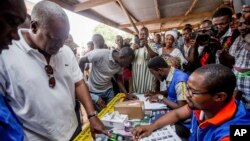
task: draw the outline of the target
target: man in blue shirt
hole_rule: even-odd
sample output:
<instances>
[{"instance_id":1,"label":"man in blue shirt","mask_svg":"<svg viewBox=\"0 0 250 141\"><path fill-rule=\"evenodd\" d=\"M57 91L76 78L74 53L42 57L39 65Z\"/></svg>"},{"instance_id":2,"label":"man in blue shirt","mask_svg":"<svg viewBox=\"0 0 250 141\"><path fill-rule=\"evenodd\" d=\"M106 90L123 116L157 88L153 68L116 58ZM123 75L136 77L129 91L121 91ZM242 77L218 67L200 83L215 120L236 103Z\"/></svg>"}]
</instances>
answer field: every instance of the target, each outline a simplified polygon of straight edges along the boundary
<instances>
[{"instance_id":1,"label":"man in blue shirt","mask_svg":"<svg viewBox=\"0 0 250 141\"><path fill-rule=\"evenodd\" d=\"M150 125L139 126L134 129L134 134L135 138L142 138L150 135L153 131L166 125L173 124L177 122L191 117L191 128L190 130L191 134L188 140L194 141L203 140L210 141L215 140L228 141L230 132L230 125L242 125L250 123L250 113L245 109L244 105L240 102L235 100L233 94L236 84L236 78L234 74L231 69L222 65L218 64L209 64L209 65L199 68L192 73L189 78L187 85L188 92L186 94L188 104L184 106L169 112L165 115Z\"/></svg>"},{"instance_id":2,"label":"man in blue shirt","mask_svg":"<svg viewBox=\"0 0 250 141\"><path fill-rule=\"evenodd\" d=\"M11 44L12 39L17 40L19 40L19 37L17 33L17 28L20 24L24 22L26 17L26 9L25 5L24 0L1 0L0 3L0 36L0 53L1 53L3 49L8 49L8 45ZM0 67L1 71L0 76L0 137L1 141L22 141L24 138L22 127L17 119L15 115L7 103L5 97L4 98L5 93L9 86L8 79L7 75L5 75L4 70L4 65L2 64L2 60L0 57Z\"/></svg>"}]
</instances>

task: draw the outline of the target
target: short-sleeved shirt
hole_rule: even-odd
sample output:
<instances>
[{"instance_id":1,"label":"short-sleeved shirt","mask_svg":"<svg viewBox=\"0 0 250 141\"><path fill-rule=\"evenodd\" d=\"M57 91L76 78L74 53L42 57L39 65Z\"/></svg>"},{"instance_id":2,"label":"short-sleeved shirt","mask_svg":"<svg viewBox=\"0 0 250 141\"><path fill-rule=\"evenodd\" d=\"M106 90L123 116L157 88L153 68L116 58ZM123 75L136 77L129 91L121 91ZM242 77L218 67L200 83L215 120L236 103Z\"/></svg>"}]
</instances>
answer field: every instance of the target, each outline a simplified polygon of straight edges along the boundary
<instances>
[{"instance_id":1,"label":"short-sleeved shirt","mask_svg":"<svg viewBox=\"0 0 250 141\"><path fill-rule=\"evenodd\" d=\"M188 63L187 62L187 61L184 57L180 50L178 48L174 48L174 49L169 55L173 56L174 57L178 57L180 59L181 63L181 65ZM162 52L164 51L162 49L164 48L160 48L158 51L159 56L160 55L164 54Z\"/></svg>"},{"instance_id":2,"label":"short-sleeved shirt","mask_svg":"<svg viewBox=\"0 0 250 141\"><path fill-rule=\"evenodd\" d=\"M177 96L175 97L177 97L177 101L187 100L186 99L185 93L187 92L186 82L180 82L176 84L175 87L176 92ZM174 72L175 68L173 67L171 67L170 71L165 81L165 88L168 88L173 78L174 74Z\"/></svg>"},{"instance_id":3,"label":"short-sleeved shirt","mask_svg":"<svg viewBox=\"0 0 250 141\"><path fill-rule=\"evenodd\" d=\"M112 84L111 79L115 74L122 74L122 69L120 65L113 60L112 53L116 50L100 49L96 49L86 54L86 56L88 59L91 64L92 62L92 68L88 81L89 88L90 92L104 92L109 89L112 88Z\"/></svg>"},{"instance_id":4,"label":"short-sleeved shirt","mask_svg":"<svg viewBox=\"0 0 250 141\"><path fill-rule=\"evenodd\" d=\"M44 140L65 141L70 139L77 127L77 118L74 110L75 106L75 83L83 79L82 74L75 57L72 51L69 47L65 46L62 47L57 54L51 56L49 64L52 66L56 84L54 88L49 88L48 76L45 70L47 62L44 56L37 50L30 47L24 39L21 33L24 29L19 30L20 41L13 41L8 51L3 51L1 56L9 76L11 85L9 92L6 95L9 104L17 115L22 123L24 128L25 134L29 140Z\"/></svg>"}]
</instances>

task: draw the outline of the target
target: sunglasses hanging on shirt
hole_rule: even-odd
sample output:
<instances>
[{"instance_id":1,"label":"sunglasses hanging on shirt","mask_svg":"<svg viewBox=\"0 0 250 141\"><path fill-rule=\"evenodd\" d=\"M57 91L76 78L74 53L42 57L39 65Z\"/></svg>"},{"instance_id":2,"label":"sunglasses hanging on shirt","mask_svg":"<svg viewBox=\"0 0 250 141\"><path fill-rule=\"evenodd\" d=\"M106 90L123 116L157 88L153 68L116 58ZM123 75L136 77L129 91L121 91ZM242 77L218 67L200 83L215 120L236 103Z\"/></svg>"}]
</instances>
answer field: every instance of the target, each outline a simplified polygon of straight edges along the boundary
<instances>
[{"instance_id":1,"label":"sunglasses hanging on shirt","mask_svg":"<svg viewBox=\"0 0 250 141\"><path fill-rule=\"evenodd\" d=\"M49 87L54 88L56 84L56 82L55 78L53 74L53 69L50 65L46 65L45 68L45 70L47 74L49 79L48 78Z\"/></svg>"}]
</instances>

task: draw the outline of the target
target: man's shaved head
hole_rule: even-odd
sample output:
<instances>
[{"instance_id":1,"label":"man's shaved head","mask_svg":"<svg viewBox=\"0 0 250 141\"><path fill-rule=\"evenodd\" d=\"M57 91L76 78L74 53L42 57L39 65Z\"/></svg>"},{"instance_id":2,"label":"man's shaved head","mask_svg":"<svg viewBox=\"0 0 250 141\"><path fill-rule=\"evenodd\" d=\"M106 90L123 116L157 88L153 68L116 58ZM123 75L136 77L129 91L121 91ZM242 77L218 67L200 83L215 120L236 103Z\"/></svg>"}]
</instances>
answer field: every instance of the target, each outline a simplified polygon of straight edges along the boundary
<instances>
[{"instance_id":1,"label":"man's shaved head","mask_svg":"<svg viewBox=\"0 0 250 141\"><path fill-rule=\"evenodd\" d=\"M92 39L94 46L95 49L99 49L104 48L105 41L102 35L100 34L94 34L92 37Z\"/></svg>"},{"instance_id":2,"label":"man's shaved head","mask_svg":"<svg viewBox=\"0 0 250 141\"><path fill-rule=\"evenodd\" d=\"M34 7L31 14L31 21L35 21L42 26L47 25L52 20L56 18L56 20L60 20L64 22L69 25L68 17L67 16L63 9L58 5L55 3L48 1L42 1L38 3L34 6Z\"/></svg>"}]
</instances>

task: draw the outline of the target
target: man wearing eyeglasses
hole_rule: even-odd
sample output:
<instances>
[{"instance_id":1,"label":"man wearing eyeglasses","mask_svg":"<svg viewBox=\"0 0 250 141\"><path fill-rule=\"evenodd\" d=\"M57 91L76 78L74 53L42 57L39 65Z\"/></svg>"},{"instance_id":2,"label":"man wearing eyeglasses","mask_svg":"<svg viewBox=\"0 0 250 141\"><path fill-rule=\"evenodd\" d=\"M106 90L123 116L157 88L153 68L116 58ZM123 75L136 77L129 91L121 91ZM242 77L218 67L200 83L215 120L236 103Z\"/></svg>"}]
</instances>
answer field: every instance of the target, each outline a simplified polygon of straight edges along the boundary
<instances>
[{"instance_id":1,"label":"man wearing eyeglasses","mask_svg":"<svg viewBox=\"0 0 250 141\"><path fill-rule=\"evenodd\" d=\"M8 90L10 90L11 86L5 67L2 61L2 58L0 58L0 140L3 141L20 141L24 140L24 135L21 124L20 123L15 115L7 103L8 99L9 100L6 96ZM20 24L24 22L26 15L26 9L25 4L23 0L1 0L0 3L0 37L0 55L3 49L8 49L8 45L11 44L12 39L13 40L19 40L19 37L17 33L17 29Z\"/></svg>"},{"instance_id":2,"label":"man wearing eyeglasses","mask_svg":"<svg viewBox=\"0 0 250 141\"><path fill-rule=\"evenodd\" d=\"M240 125L249 124L250 120L250 113L245 109L244 105L240 102L235 100L233 96L234 89L236 85L236 79L234 73L229 68L219 64L209 64L196 70L191 74L187 83L188 89L186 95L188 104L180 108L173 110L169 112L159 119L150 125L139 126L134 129L133 133L136 139L148 136L155 130L164 126L172 124L190 117L192 118L191 123L191 134L189 138L190 141L204 141L211 141L218 140L222 141L229 140L230 129L230 125L234 125L236 124Z\"/></svg>"},{"instance_id":3,"label":"man wearing eyeglasses","mask_svg":"<svg viewBox=\"0 0 250 141\"><path fill-rule=\"evenodd\" d=\"M18 30L18 34L20 37L20 41L13 41L11 46L10 51L3 52L2 57L10 78L10 82L13 84L8 93L9 104L22 122L27 139L33 141L41 140L62 141L72 140L80 132L76 129L78 124L74 108L75 108L75 96L79 99L85 108L87 112L93 137L95 137L95 133L101 133L109 135L104 126L98 117L95 111L87 88L83 80L82 74L72 50L68 46L63 46L64 42L68 37L69 31L69 22L66 14L60 6L50 1L41 1L35 5L32 11L30 29L22 29Z\"/></svg>"}]
</instances>

